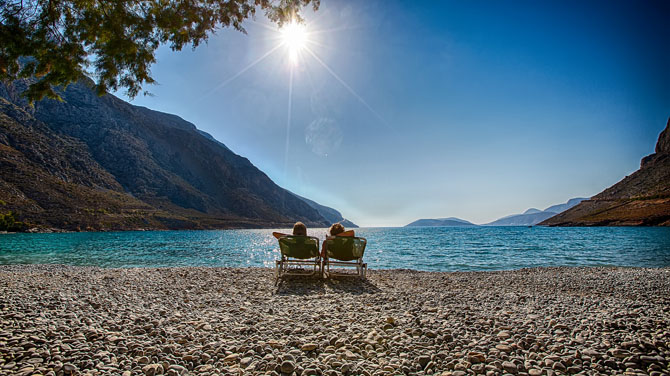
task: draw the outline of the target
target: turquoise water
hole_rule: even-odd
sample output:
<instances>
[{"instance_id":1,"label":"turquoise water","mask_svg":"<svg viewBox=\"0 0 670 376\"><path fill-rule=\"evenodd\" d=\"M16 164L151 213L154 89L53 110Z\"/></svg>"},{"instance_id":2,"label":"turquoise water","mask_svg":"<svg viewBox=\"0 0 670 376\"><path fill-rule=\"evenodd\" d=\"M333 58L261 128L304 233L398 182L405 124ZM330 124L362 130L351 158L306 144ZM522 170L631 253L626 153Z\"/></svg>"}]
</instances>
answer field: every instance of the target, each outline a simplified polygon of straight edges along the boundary
<instances>
[{"instance_id":1,"label":"turquoise water","mask_svg":"<svg viewBox=\"0 0 670 376\"><path fill-rule=\"evenodd\" d=\"M670 228L632 228L620 227L598 228L488 227L460 228L456 227L420 228L366 228L357 230L357 235L367 237L368 243L364 257L370 268L378 269L399 268L440 271L503 270L542 266L589 266L606 265L655 267L670 266ZM224 230L220 231L174 231L38 234L0 234L0 264L59 264L113 267L223 266L230 267L272 266L279 255L277 242L271 234L272 230ZM310 235L324 238L326 229L310 229Z\"/></svg>"}]
</instances>

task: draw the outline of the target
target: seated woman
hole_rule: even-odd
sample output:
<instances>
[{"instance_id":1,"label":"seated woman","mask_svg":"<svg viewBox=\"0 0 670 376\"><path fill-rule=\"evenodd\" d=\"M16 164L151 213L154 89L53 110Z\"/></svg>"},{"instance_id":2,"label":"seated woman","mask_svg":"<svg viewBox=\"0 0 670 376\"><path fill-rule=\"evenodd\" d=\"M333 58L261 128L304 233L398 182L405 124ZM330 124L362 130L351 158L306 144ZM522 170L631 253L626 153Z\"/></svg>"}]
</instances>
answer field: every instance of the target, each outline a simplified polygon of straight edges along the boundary
<instances>
[{"instance_id":1,"label":"seated woman","mask_svg":"<svg viewBox=\"0 0 670 376\"><path fill-rule=\"evenodd\" d=\"M340 223L335 223L330 226L326 240L334 238L336 236L348 236L353 237L355 235L353 230L345 231L344 226ZM327 248L327 244L325 240L323 241L321 254L322 258L325 257L326 252Z\"/></svg>"},{"instance_id":2,"label":"seated woman","mask_svg":"<svg viewBox=\"0 0 670 376\"><path fill-rule=\"evenodd\" d=\"M292 235L295 236L307 236L307 232L306 225L299 221L295 223L293 227L293 231ZM273 236L279 239L280 237L288 235L283 233L277 232L272 232Z\"/></svg>"}]
</instances>

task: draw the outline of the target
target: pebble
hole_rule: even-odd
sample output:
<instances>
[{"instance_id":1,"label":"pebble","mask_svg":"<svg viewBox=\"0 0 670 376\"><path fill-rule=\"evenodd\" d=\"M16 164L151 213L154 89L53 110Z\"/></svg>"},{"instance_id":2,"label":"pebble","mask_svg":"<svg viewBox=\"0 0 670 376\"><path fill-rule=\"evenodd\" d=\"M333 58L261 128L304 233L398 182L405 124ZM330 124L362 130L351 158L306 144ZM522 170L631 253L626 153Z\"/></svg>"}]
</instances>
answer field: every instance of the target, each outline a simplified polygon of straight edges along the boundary
<instances>
[{"instance_id":1,"label":"pebble","mask_svg":"<svg viewBox=\"0 0 670 376\"><path fill-rule=\"evenodd\" d=\"M292 373L295 369L296 368L294 363L290 361L283 361L280 367L281 368L281 372L284 373L288 374Z\"/></svg>"},{"instance_id":2,"label":"pebble","mask_svg":"<svg viewBox=\"0 0 670 376\"><path fill-rule=\"evenodd\" d=\"M288 278L275 287L271 270L259 268L214 268L108 269L46 265L0 266L0 376L17 375L123 375L176 376L197 375L398 375L509 375L550 376L568 374L608 375L612 374L670 376L670 268L540 268L511 271L439 273L404 270L369 270L366 281L342 278L323 281L304 277Z\"/></svg>"}]
</instances>

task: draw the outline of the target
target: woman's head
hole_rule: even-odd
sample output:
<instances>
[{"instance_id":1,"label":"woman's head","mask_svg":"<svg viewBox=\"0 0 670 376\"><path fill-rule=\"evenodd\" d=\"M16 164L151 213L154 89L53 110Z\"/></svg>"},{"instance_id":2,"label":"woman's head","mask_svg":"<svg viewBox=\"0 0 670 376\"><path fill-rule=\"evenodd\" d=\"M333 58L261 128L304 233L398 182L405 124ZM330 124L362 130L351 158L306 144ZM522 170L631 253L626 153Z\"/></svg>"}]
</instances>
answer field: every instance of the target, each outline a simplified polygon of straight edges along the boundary
<instances>
[{"instance_id":1,"label":"woman's head","mask_svg":"<svg viewBox=\"0 0 670 376\"><path fill-rule=\"evenodd\" d=\"M331 225L329 229L329 232L331 236L334 236L343 232L345 232L345 230L344 226L340 223L336 223L332 225Z\"/></svg>"},{"instance_id":2,"label":"woman's head","mask_svg":"<svg viewBox=\"0 0 670 376\"><path fill-rule=\"evenodd\" d=\"M296 222L293 227L293 235L296 236L307 236L307 230L305 225L301 222Z\"/></svg>"}]
</instances>

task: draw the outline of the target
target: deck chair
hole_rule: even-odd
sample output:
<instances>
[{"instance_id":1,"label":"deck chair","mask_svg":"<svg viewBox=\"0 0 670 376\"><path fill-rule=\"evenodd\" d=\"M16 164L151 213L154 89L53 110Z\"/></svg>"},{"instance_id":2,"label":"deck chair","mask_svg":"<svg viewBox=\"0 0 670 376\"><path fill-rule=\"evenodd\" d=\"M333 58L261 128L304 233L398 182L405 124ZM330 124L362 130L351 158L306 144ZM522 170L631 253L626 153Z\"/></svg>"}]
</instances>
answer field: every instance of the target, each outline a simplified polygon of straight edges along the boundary
<instances>
[{"instance_id":1,"label":"deck chair","mask_svg":"<svg viewBox=\"0 0 670 376\"><path fill-rule=\"evenodd\" d=\"M338 237L327 239L325 241L326 252L323 263L324 272L326 276L356 275L361 278L365 278L367 268L367 264L363 262L363 257L367 241L365 238L359 237ZM331 266L337 268L356 267L356 274L348 273L341 271L331 271Z\"/></svg>"},{"instance_id":2,"label":"deck chair","mask_svg":"<svg viewBox=\"0 0 670 376\"><path fill-rule=\"evenodd\" d=\"M321 274L321 259L319 249L319 239L315 237L286 235L278 239L281 255L281 259L276 261L276 284L285 275L312 275ZM310 267L313 271L309 272Z\"/></svg>"}]
</instances>

